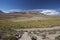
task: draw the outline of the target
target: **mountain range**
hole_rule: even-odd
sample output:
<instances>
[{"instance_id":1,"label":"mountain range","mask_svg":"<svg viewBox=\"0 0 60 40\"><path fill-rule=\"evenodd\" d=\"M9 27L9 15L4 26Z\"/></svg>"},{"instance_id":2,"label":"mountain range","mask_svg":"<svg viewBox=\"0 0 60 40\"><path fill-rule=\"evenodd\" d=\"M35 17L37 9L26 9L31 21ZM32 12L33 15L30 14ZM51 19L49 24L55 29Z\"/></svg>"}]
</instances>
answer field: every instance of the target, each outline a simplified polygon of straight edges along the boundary
<instances>
[{"instance_id":1,"label":"mountain range","mask_svg":"<svg viewBox=\"0 0 60 40\"><path fill-rule=\"evenodd\" d=\"M46 16L42 13L36 12L11 12L7 13L0 11L0 19L7 19L20 17L28 17L39 16Z\"/></svg>"},{"instance_id":2,"label":"mountain range","mask_svg":"<svg viewBox=\"0 0 60 40\"><path fill-rule=\"evenodd\" d=\"M24 12L37 12L47 15L58 16L60 16L60 12L56 10L48 9L39 9L27 10L20 10L16 9L18 10L14 10L4 11L0 11L1 14L1 12L8 13L13 13Z\"/></svg>"}]
</instances>

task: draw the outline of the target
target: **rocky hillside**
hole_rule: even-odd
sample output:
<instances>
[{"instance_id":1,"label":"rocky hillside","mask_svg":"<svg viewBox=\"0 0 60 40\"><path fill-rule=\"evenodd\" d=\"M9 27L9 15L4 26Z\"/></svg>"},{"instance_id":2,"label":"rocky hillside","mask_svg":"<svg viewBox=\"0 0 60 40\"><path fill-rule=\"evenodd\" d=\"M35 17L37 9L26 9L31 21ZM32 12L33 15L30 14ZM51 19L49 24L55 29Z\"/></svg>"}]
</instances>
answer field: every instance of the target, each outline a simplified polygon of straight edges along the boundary
<instances>
[{"instance_id":1,"label":"rocky hillside","mask_svg":"<svg viewBox=\"0 0 60 40\"><path fill-rule=\"evenodd\" d=\"M15 12L9 13L5 13L1 11L0 12L0 19L7 19L20 17L28 17L39 16L47 16L43 14L38 12Z\"/></svg>"}]
</instances>

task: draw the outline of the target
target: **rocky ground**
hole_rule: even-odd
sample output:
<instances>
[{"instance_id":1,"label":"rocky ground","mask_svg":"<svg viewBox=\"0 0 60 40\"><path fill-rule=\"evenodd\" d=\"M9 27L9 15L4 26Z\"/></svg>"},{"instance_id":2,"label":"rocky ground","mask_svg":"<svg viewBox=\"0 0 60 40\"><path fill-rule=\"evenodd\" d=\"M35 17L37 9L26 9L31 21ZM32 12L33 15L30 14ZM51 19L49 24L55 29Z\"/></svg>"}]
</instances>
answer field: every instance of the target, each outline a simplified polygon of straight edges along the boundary
<instances>
[{"instance_id":1,"label":"rocky ground","mask_svg":"<svg viewBox=\"0 0 60 40\"><path fill-rule=\"evenodd\" d=\"M43 28L38 28L28 29L24 29L22 30L21 28L19 32L23 31L23 33L21 37L22 38L17 39L20 40L60 40L60 39L56 39L59 35L60 37L60 27L56 27L58 26L51 28L45 28L41 29ZM20 35L19 34L19 36L20 36Z\"/></svg>"}]
</instances>

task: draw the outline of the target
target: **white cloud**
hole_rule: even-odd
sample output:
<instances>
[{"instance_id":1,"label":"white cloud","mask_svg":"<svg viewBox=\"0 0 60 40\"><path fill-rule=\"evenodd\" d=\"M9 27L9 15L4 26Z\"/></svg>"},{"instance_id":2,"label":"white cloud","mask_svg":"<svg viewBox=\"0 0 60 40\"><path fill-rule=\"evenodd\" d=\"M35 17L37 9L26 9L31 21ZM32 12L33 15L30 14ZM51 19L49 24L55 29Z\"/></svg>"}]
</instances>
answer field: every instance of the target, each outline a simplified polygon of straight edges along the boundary
<instances>
[{"instance_id":1,"label":"white cloud","mask_svg":"<svg viewBox=\"0 0 60 40\"><path fill-rule=\"evenodd\" d=\"M7 11L2 11L5 13L10 13Z\"/></svg>"},{"instance_id":2,"label":"white cloud","mask_svg":"<svg viewBox=\"0 0 60 40\"><path fill-rule=\"evenodd\" d=\"M58 15L60 12L59 12L55 10L44 10L40 13L43 13L47 15Z\"/></svg>"},{"instance_id":3,"label":"white cloud","mask_svg":"<svg viewBox=\"0 0 60 40\"><path fill-rule=\"evenodd\" d=\"M21 9L12 9L7 11L11 12L19 12L23 10Z\"/></svg>"},{"instance_id":4,"label":"white cloud","mask_svg":"<svg viewBox=\"0 0 60 40\"><path fill-rule=\"evenodd\" d=\"M2 11L6 13L15 12L22 12L24 10L20 9L10 9L12 10Z\"/></svg>"}]
</instances>

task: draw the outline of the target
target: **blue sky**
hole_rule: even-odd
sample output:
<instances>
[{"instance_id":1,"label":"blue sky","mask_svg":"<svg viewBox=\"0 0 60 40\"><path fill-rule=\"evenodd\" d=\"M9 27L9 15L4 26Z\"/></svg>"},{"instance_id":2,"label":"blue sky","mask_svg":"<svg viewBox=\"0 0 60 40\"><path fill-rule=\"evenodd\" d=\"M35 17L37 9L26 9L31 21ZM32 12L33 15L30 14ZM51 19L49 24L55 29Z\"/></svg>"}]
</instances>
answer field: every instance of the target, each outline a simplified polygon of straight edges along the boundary
<instances>
[{"instance_id":1,"label":"blue sky","mask_svg":"<svg viewBox=\"0 0 60 40\"><path fill-rule=\"evenodd\" d=\"M54 9L59 10L60 8L60 0L0 0L0 10L5 10L6 11L16 9L18 9L21 10L19 9L26 10L39 9Z\"/></svg>"}]
</instances>

